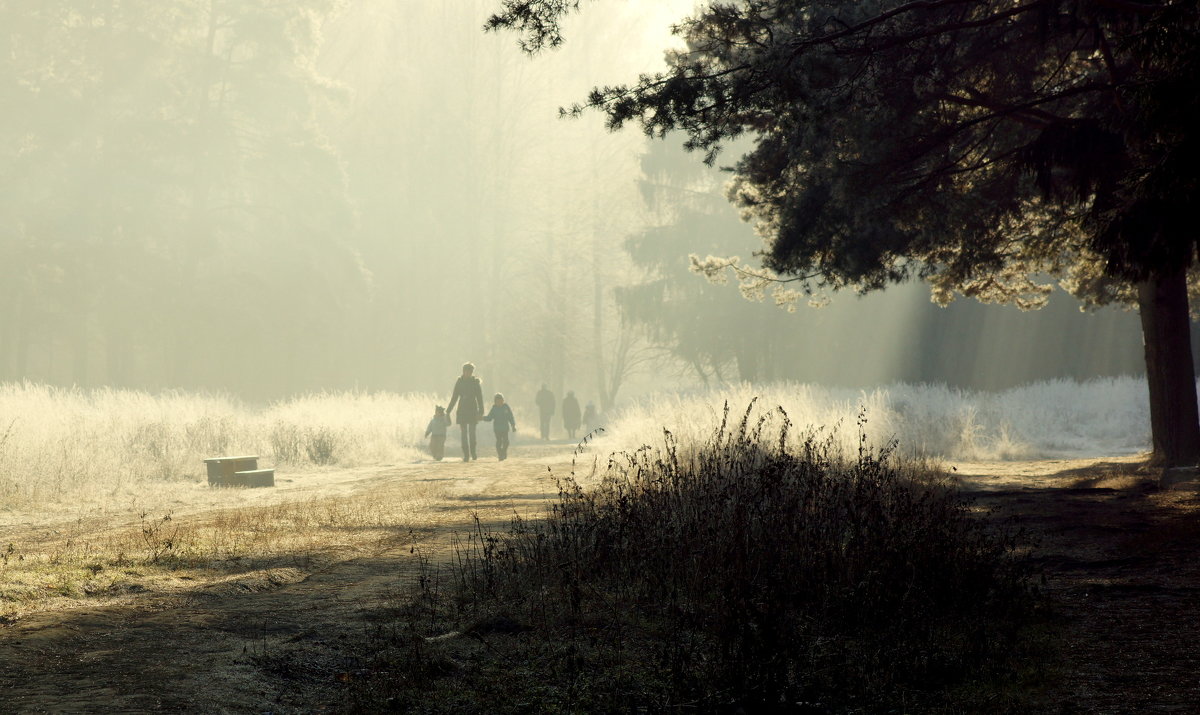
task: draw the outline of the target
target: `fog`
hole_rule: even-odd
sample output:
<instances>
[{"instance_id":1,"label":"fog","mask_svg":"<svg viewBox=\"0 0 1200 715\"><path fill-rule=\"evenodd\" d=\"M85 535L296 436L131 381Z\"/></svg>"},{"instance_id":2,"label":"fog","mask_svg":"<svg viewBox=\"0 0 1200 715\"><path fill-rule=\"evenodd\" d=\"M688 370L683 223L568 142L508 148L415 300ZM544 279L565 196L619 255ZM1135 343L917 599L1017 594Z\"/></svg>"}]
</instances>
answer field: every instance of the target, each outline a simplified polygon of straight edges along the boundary
<instances>
[{"instance_id":1,"label":"fog","mask_svg":"<svg viewBox=\"0 0 1200 715\"><path fill-rule=\"evenodd\" d=\"M1038 313L960 301L945 310L932 305L924 285L901 286L864 298L840 295L826 308L788 312L742 299L735 286L714 286L688 272L688 253L750 256L760 242L723 198L724 174L681 150L678 141L649 139L632 129L610 134L598 115L560 120L558 106L581 100L593 85L626 81L660 66L670 23L692 10L693 1L629 0L572 18L565 48L530 60L510 37L480 30L495 0L302 0L286 3L257 0L44 1L0 4L0 132L3 136L0 184L0 381L222 392L259 402L311 391L354 389L447 394L461 362L474 360L488 390L506 392L523 406L541 383L608 407L648 391L730 383L788 380L854 388L903 381L997 390L1037 380L1141 373L1141 342L1136 315L1112 309L1085 314L1063 293ZM717 160L732 164L736 147Z\"/></svg>"}]
</instances>

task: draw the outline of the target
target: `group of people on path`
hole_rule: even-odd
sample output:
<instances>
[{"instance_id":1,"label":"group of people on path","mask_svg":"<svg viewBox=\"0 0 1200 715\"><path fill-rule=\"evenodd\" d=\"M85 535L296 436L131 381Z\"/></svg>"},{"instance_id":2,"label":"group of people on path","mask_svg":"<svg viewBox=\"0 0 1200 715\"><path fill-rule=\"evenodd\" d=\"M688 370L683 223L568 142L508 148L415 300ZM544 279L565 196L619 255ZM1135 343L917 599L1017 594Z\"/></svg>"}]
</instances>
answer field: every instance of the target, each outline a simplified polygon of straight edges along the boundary
<instances>
[{"instance_id":1,"label":"group of people on path","mask_svg":"<svg viewBox=\"0 0 1200 715\"><path fill-rule=\"evenodd\" d=\"M430 452L434 459L439 461L444 458L444 449L446 436L450 422L449 413L459 406L454 420L460 426L463 461L478 460L476 427L479 421L492 422L496 441L497 454L500 461L506 460L510 443L509 431L516 431L515 418L502 393L495 393L490 410L485 414L481 380L474 374L475 366L468 362L462 366L462 373L455 383L449 405L445 409L438 405L424 435L430 438Z\"/></svg>"},{"instance_id":2,"label":"group of people on path","mask_svg":"<svg viewBox=\"0 0 1200 715\"><path fill-rule=\"evenodd\" d=\"M507 458L510 441L509 433L517 431L514 414L501 393L495 393L490 410L486 414L481 381L475 374L475 366L470 362L463 364L461 376L456 380L448 407L437 406L424 435L430 439L430 453L435 460L441 461L445 455L445 441L451 421L450 414L458 408L453 421L460 426L463 462L478 459L476 426L481 421L492 422L498 459L502 461ZM574 440L581 425L590 432L599 419L594 406L590 401L582 412L574 392L569 391L562 402L562 421L570 439ZM544 383L534 399L539 411L541 439L549 440L550 422L558 402Z\"/></svg>"},{"instance_id":3,"label":"group of people on path","mask_svg":"<svg viewBox=\"0 0 1200 715\"><path fill-rule=\"evenodd\" d=\"M579 402L573 391L568 391L562 403L562 416L563 427L567 431L569 439L575 440L577 431L583 426L586 432L590 432L598 424L598 416L594 404L589 402L581 413ZM535 400L539 413L540 434L542 440L549 440L551 420L556 408L556 398L544 383L536 396Z\"/></svg>"}]
</instances>

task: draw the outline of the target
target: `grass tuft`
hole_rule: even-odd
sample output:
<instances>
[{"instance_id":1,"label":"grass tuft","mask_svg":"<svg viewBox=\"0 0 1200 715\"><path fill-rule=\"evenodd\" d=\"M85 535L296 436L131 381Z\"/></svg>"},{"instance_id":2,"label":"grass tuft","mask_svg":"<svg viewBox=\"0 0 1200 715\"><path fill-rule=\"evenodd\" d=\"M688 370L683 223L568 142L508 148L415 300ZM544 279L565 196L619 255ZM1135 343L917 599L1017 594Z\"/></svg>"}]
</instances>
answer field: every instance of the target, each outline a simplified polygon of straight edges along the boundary
<instances>
[{"instance_id":1,"label":"grass tuft","mask_svg":"<svg viewBox=\"0 0 1200 715\"><path fill-rule=\"evenodd\" d=\"M897 462L893 445L873 449L860 414L858 446L848 457L833 439L812 430L793 439L791 422L781 409L756 418L752 406L731 423L729 407L711 439L686 449L666 430L661 445L615 454L586 490L573 475L559 480L559 497L544 520L513 519L510 529L498 533L480 525L460 539L450 574L428 574L392 629L378 633L373 672L349 690L358 708L386 707L415 712L837 711L891 707L963 707L965 699L984 697L967 685L1002 682L1017 672L1014 658L1036 601L1027 564L1018 554L1016 534L990 528L937 473Z\"/></svg>"}]
</instances>

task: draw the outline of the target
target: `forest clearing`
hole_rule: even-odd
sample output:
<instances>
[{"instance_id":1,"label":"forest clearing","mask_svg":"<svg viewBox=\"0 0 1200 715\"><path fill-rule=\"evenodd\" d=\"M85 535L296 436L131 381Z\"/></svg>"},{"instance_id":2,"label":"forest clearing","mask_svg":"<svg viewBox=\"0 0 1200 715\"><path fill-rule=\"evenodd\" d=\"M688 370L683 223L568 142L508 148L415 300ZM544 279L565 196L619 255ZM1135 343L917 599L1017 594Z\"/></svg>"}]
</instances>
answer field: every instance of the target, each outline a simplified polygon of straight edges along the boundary
<instances>
[{"instance_id":1,"label":"forest clearing","mask_svg":"<svg viewBox=\"0 0 1200 715\"><path fill-rule=\"evenodd\" d=\"M7 548L0 570L0 662L5 663L0 699L10 711L158 710L307 712L386 709L372 689L390 676L379 667L380 642L404 623L405 604L421 593L432 573L452 574L470 534L508 529L514 516L536 522L557 499L560 479L575 471L585 487L595 486L593 462L602 468L608 449L560 443L520 443L507 463L421 460L416 450L382 465L283 467L275 489L210 489L197 481L146 489L136 508L78 509L72 517L30 505L4 513L0 539ZM1143 466L1144 454L1112 457L985 461L948 458L929 463L974 498L976 517L1026 528L1017 549L1031 553L1046 601L1029 671L1019 673L1019 698L1006 686L995 695L997 710L1092 711L1181 711L1198 696L1192 645L1200 630L1189 616L1200 590L1200 570L1191 558L1191 543L1200 529L1200 499L1192 482L1161 490ZM446 644L464 664L492 642L531 636L496 634ZM698 426L696 436L680 435L687 450L706 438Z\"/></svg>"},{"instance_id":2,"label":"forest clearing","mask_svg":"<svg viewBox=\"0 0 1200 715\"><path fill-rule=\"evenodd\" d=\"M83 712L710 713L1193 713L1200 698L1200 395L1200 235L1194 228L1200 184L1200 0L41 0L0 3L0 541L0 712Z\"/></svg>"}]
</instances>

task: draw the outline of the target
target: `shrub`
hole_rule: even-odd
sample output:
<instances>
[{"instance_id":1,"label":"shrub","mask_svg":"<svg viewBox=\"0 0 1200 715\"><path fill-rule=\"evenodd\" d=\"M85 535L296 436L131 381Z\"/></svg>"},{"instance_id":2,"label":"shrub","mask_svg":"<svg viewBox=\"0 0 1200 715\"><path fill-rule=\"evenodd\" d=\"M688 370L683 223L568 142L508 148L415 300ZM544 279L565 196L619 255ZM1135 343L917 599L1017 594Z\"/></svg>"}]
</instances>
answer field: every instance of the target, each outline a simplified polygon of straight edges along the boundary
<instances>
[{"instance_id":1,"label":"shrub","mask_svg":"<svg viewBox=\"0 0 1200 715\"><path fill-rule=\"evenodd\" d=\"M337 460L337 454L341 441L338 434L333 430L326 426L306 431L305 451L309 460L314 464L320 466L333 465Z\"/></svg>"},{"instance_id":2,"label":"shrub","mask_svg":"<svg viewBox=\"0 0 1200 715\"><path fill-rule=\"evenodd\" d=\"M276 422L272 427L269 434L272 455L277 464L296 464L301 461L303 453L303 442L302 431L298 425L280 422Z\"/></svg>"},{"instance_id":3,"label":"shrub","mask_svg":"<svg viewBox=\"0 0 1200 715\"><path fill-rule=\"evenodd\" d=\"M674 392L640 397L609 415L605 440L614 449L633 447L657 440L662 425L673 425L680 444L697 443L709 437L721 422L721 404L745 404L757 396L761 404L782 405L797 423L829 425L828 435L848 450L856 449L853 417L857 408L865 405L871 416L868 434L875 445L896 437L904 454L938 456L955 460L1027 459L1132 454L1149 449L1149 419L1145 383L1143 378L1123 377L1086 380L1050 380L996 392L961 390L941 384L895 384L860 390L802 383L736 384L681 393ZM845 423L845 430L833 426Z\"/></svg>"},{"instance_id":4,"label":"shrub","mask_svg":"<svg viewBox=\"0 0 1200 715\"><path fill-rule=\"evenodd\" d=\"M586 490L573 478L562 479L558 501L543 521L515 520L507 534L478 528L460 543L451 614L465 624L502 616L526 625L543 647L515 646L516 672L537 672L557 684L532 692L512 687L508 692L550 708L616 710L688 707L705 711L757 710L810 704L823 710L871 706L935 694L1004 666L1032 601L1027 568L1015 554L1013 533L994 533L972 515L964 499L932 476L897 467L890 446L876 452L861 436L857 454L846 460L830 441L811 431L790 449L788 418L779 410L777 430L768 430L768 418L728 424L728 410L713 439L691 451L680 450L668 431L663 447L614 455L596 487ZM469 688L481 687L487 668L476 670Z\"/></svg>"}]
</instances>

